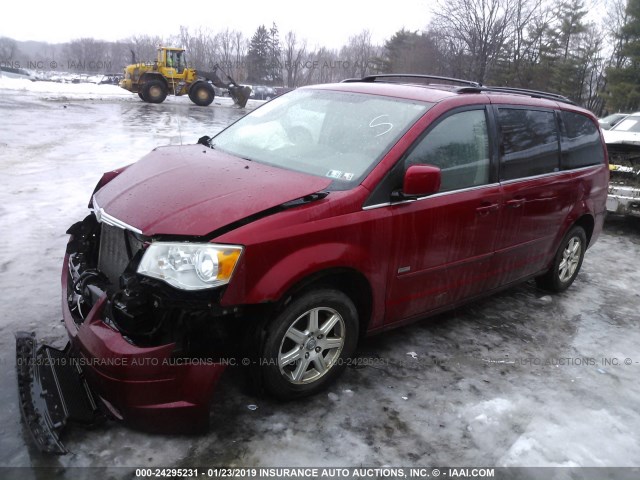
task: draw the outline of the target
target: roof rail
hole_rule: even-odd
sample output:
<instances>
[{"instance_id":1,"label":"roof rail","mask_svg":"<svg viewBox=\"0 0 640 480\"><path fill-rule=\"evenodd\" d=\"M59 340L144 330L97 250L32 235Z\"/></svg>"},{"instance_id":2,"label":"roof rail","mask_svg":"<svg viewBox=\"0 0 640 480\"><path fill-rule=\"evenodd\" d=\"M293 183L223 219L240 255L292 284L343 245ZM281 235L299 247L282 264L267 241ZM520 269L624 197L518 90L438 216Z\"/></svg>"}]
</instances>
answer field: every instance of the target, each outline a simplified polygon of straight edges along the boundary
<instances>
[{"instance_id":1,"label":"roof rail","mask_svg":"<svg viewBox=\"0 0 640 480\"><path fill-rule=\"evenodd\" d=\"M459 93L473 93L488 92L505 93L522 94L530 96L534 98L539 98L557 101L573 105L577 105L573 101L563 95L529 89L508 87L481 86L477 87L462 87L455 90Z\"/></svg>"},{"instance_id":2,"label":"roof rail","mask_svg":"<svg viewBox=\"0 0 640 480\"><path fill-rule=\"evenodd\" d=\"M425 79L450 82L462 84L471 87L483 87L480 83L467 80L438 76L418 74L378 74L374 75L369 75L362 78L343 79L342 83L367 82L373 83L377 80L383 80L391 78Z\"/></svg>"}]
</instances>

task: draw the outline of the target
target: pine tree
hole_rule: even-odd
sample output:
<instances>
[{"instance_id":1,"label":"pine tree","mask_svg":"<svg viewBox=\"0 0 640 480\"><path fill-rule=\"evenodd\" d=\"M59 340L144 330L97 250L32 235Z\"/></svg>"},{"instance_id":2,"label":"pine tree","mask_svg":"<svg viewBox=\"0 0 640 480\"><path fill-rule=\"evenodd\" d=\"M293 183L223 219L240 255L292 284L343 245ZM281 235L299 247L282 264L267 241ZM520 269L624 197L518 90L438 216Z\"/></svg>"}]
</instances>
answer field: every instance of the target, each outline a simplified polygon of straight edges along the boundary
<instances>
[{"instance_id":1,"label":"pine tree","mask_svg":"<svg viewBox=\"0 0 640 480\"><path fill-rule=\"evenodd\" d=\"M274 22L269 32L269 54L267 76L268 77L267 82L270 85L282 85L282 69L281 54L282 54L278 28Z\"/></svg>"},{"instance_id":2,"label":"pine tree","mask_svg":"<svg viewBox=\"0 0 640 480\"><path fill-rule=\"evenodd\" d=\"M624 42L621 50L622 60L619 67L612 67L607 70L608 84L607 104L611 112L622 111L630 112L640 110L640 0L628 0L626 11L627 15L627 22L616 35L617 39Z\"/></svg>"},{"instance_id":3,"label":"pine tree","mask_svg":"<svg viewBox=\"0 0 640 480\"><path fill-rule=\"evenodd\" d=\"M248 68L247 82L255 84L264 84L268 82L269 76L269 59L271 51L270 44L271 46L270 35L264 25L259 26L251 39L247 57L247 70Z\"/></svg>"}]
</instances>

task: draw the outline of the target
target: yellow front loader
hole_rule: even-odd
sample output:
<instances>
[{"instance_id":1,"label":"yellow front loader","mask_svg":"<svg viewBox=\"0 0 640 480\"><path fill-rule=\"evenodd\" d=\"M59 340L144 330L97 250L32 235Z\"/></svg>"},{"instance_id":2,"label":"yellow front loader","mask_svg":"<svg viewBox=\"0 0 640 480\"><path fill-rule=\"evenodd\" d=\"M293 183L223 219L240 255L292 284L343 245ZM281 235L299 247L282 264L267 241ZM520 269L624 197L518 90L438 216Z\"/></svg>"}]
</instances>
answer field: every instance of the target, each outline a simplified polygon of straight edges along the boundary
<instances>
[{"instance_id":1,"label":"yellow front loader","mask_svg":"<svg viewBox=\"0 0 640 480\"><path fill-rule=\"evenodd\" d=\"M125 67L123 80L119 83L120 87L138 94L143 101L151 103L162 103L169 93L177 96L187 94L193 103L200 106L208 106L213 102L215 95L214 86L228 90L235 104L242 108L246 105L251 91L250 87L239 85L216 64L211 72L198 71L187 66L185 50L181 48L159 47L157 51L157 60L151 63L134 63ZM222 77L217 74L222 73Z\"/></svg>"}]
</instances>

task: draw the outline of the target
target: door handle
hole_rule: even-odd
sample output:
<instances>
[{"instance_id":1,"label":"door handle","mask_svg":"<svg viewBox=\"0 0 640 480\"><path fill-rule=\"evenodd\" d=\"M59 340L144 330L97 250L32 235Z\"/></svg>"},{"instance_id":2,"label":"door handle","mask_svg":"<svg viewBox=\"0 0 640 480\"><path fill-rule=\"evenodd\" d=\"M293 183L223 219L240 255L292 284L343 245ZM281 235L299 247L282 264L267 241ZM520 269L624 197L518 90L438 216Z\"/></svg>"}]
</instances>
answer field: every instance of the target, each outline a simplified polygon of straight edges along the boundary
<instances>
[{"instance_id":1,"label":"door handle","mask_svg":"<svg viewBox=\"0 0 640 480\"><path fill-rule=\"evenodd\" d=\"M495 203L489 204L483 203L482 206L476 208L476 212L480 215L487 215L492 212L497 211L499 208L499 204Z\"/></svg>"},{"instance_id":2,"label":"door handle","mask_svg":"<svg viewBox=\"0 0 640 480\"><path fill-rule=\"evenodd\" d=\"M518 208L522 206L525 202L525 199L511 199L506 202L506 206L510 208Z\"/></svg>"}]
</instances>

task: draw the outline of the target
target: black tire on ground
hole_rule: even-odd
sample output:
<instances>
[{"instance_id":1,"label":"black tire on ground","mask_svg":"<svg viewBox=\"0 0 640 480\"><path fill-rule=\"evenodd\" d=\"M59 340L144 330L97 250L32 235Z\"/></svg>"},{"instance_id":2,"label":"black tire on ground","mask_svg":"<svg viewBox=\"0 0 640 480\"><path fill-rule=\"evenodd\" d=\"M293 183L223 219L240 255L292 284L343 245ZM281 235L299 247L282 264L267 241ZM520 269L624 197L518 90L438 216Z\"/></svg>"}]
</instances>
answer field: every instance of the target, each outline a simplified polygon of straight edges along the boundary
<instances>
[{"instance_id":1,"label":"black tire on ground","mask_svg":"<svg viewBox=\"0 0 640 480\"><path fill-rule=\"evenodd\" d=\"M309 291L293 301L280 312L268 326L262 341L260 364L262 384L267 392L278 398L287 400L314 394L330 385L343 371L349 358L354 354L358 337L358 313L351 299L339 291L327 288Z\"/></svg>"},{"instance_id":2,"label":"black tire on ground","mask_svg":"<svg viewBox=\"0 0 640 480\"><path fill-rule=\"evenodd\" d=\"M555 256L553 264L550 270L544 274L536 278L536 282L538 287L551 292L558 293L567 289L574 281L581 267L587 246L586 234L584 229L579 226L574 226L564 237Z\"/></svg>"},{"instance_id":3,"label":"black tire on ground","mask_svg":"<svg viewBox=\"0 0 640 480\"><path fill-rule=\"evenodd\" d=\"M142 93L141 98L146 101L150 103L162 103L165 99L168 93L166 85L160 80L148 80L142 87Z\"/></svg>"},{"instance_id":4,"label":"black tire on ground","mask_svg":"<svg viewBox=\"0 0 640 480\"><path fill-rule=\"evenodd\" d=\"M192 85L189 91L189 97L191 101L195 104L199 106L206 106L210 105L213 101L215 96L215 92L213 86L207 82L199 81Z\"/></svg>"},{"instance_id":5,"label":"black tire on ground","mask_svg":"<svg viewBox=\"0 0 640 480\"><path fill-rule=\"evenodd\" d=\"M137 93L141 100L146 101L143 95L142 91L138 91Z\"/></svg>"}]
</instances>

